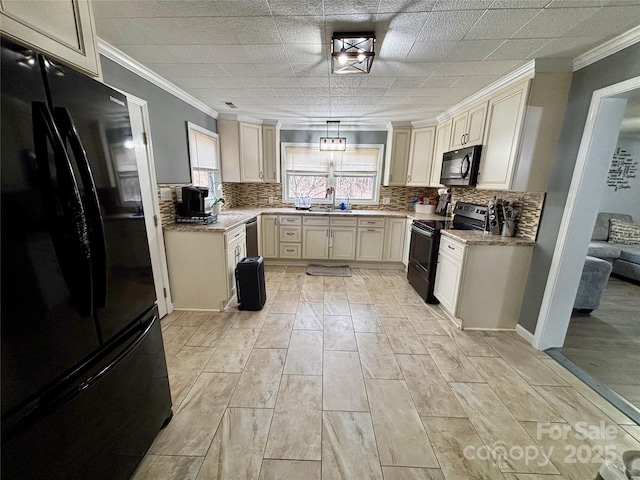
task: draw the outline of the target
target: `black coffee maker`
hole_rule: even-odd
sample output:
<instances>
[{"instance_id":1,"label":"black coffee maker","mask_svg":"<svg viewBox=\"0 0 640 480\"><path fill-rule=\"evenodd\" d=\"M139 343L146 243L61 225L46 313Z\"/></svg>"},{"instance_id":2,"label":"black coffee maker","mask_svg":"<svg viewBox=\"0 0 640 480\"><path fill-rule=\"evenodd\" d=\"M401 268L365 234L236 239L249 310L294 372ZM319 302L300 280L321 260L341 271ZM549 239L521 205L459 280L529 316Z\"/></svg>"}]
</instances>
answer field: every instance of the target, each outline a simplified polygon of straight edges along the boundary
<instances>
[{"instance_id":1,"label":"black coffee maker","mask_svg":"<svg viewBox=\"0 0 640 480\"><path fill-rule=\"evenodd\" d=\"M199 187L187 186L182 188L182 202L179 210L181 215L186 216L202 216L206 215L205 208L205 199L208 195L208 188L204 187Z\"/></svg>"}]
</instances>

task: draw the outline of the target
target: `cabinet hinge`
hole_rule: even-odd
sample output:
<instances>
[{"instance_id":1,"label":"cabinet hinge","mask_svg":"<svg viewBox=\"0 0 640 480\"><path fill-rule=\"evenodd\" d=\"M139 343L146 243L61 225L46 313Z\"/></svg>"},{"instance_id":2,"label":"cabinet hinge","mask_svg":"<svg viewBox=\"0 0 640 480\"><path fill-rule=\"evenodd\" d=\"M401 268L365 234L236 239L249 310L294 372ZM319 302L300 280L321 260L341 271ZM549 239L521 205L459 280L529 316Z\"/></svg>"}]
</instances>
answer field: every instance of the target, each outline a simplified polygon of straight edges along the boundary
<instances>
[{"instance_id":1,"label":"cabinet hinge","mask_svg":"<svg viewBox=\"0 0 640 480\"><path fill-rule=\"evenodd\" d=\"M157 227L158 227L158 219L157 215L154 215L153 220L154 218L154 226Z\"/></svg>"},{"instance_id":2,"label":"cabinet hinge","mask_svg":"<svg viewBox=\"0 0 640 480\"><path fill-rule=\"evenodd\" d=\"M143 137L143 142L146 146L148 143L147 133L145 132L142 133Z\"/></svg>"},{"instance_id":3,"label":"cabinet hinge","mask_svg":"<svg viewBox=\"0 0 640 480\"><path fill-rule=\"evenodd\" d=\"M167 291L165 287L163 287L163 292L164 298L167 298Z\"/></svg>"}]
</instances>

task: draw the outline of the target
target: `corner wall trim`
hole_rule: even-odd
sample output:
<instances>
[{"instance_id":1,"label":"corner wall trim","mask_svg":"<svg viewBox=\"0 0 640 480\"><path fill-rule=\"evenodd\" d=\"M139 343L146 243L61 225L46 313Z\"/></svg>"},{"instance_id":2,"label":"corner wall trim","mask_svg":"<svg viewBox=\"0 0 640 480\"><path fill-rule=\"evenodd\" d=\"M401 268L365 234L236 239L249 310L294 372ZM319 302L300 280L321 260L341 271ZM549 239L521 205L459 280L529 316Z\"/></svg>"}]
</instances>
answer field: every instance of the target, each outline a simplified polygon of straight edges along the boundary
<instances>
[{"instance_id":1,"label":"corner wall trim","mask_svg":"<svg viewBox=\"0 0 640 480\"><path fill-rule=\"evenodd\" d=\"M573 70L574 72L600 60L636 43L640 42L640 26L636 26L630 30L604 43L581 55L575 58L573 62Z\"/></svg>"},{"instance_id":2,"label":"corner wall trim","mask_svg":"<svg viewBox=\"0 0 640 480\"><path fill-rule=\"evenodd\" d=\"M112 45L98 37L98 52L121 66L141 77L206 114L216 119L218 118L218 112L178 87L161 76L140 63Z\"/></svg>"},{"instance_id":3,"label":"corner wall trim","mask_svg":"<svg viewBox=\"0 0 640 480\"><path fill-rule=\"evenodd\" d=\"M515 328L516 333L530 344L532 344L533 343L534 335L519 324L517 324Z\"/></svg>"}]
</instances>

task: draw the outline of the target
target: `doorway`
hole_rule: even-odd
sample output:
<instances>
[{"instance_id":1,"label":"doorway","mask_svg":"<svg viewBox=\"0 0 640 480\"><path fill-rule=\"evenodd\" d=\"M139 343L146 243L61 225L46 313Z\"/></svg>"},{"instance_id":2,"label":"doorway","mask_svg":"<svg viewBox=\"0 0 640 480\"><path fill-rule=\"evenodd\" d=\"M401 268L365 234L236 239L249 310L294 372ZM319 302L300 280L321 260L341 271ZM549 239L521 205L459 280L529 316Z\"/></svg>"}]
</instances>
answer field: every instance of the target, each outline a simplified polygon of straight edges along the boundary
<instances>
[{"instance_id":1,"label":"doorway","mask_svg":"<svg viewBox=\"0 0 640 480\"><path fill-rule=\"evenodd\" d=\"M560 350L549 350L564 347L581 276L593 230L606 186L606 179L617 143L621 125L629 98L640 96L640 77L636 77L594 92L580 146L569 192L547 281L533 341L534 347L546 351L558 359ZM574 364L568 365L563 361L564 365L602 393L602 382L595 378L590 381L575 371L578 367ZM575 345L575 338L569 337L569 345ZM637 224L640 218L633 218Z\"/></svg>"},{"instance_id":2,"label":"doorway","mask_svg":"<svg viewBox=\"0 0 640 480\"><path fill-rule=\"evenodd\" d=\"M160 212L156 190L156 181L149 124L148 106L146 101L123 92L127 97L131 128L135 145L136 158L140 184L143 210L145 214L145 223L148 240L158 307L160 318L173 311L173 305L171 301L163 235L160 218Z\"/></svg>"}]
</instances>

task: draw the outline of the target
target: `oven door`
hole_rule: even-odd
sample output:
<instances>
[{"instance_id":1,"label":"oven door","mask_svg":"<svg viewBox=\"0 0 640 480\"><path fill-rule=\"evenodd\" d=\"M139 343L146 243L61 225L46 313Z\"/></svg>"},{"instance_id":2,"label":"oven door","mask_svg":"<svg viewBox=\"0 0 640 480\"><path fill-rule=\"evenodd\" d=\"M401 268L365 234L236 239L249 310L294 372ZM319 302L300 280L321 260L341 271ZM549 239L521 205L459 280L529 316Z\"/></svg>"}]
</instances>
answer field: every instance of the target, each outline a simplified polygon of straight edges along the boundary
<instances>
[{"instance_id":1,"label":"oven door","mask_svg":"<svg viewBox=\"0 0 640 480\"><path fill-rule=\"evenodd\" d=\"M414 224L412 229L409 258L409 262L407 270L407 278L409 282L419 295L428 303L436 304L440 302L433 296L433 290L435 275L436 259L434 258L437 254L439 232L425 230Z\"/></svg>"},{"instance_id":2,"label":"oven door","mask_svg":"<svg viewBox=\"0 0 640 480\"><path fill-rule=\"evenodd\" d=\"M415 225L412 225L411 241L410 246L409 262L419 269L421 275L428 279L428 274L431 268L432 254L434 246L434 233L423 229Z\"/></svg>"}]
</instances>

